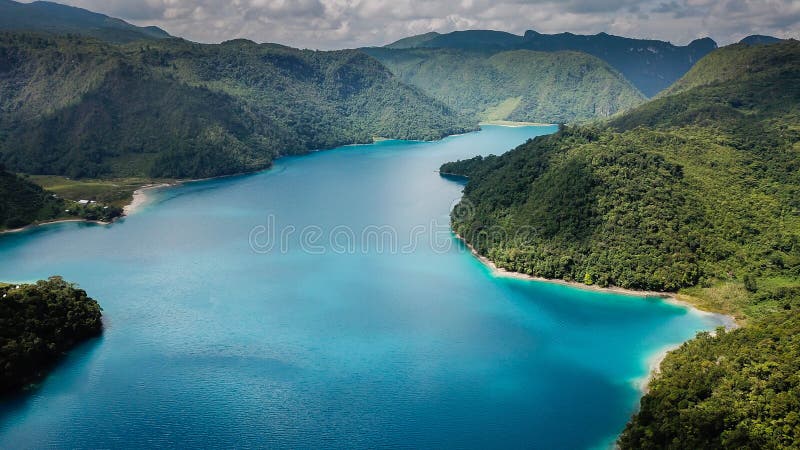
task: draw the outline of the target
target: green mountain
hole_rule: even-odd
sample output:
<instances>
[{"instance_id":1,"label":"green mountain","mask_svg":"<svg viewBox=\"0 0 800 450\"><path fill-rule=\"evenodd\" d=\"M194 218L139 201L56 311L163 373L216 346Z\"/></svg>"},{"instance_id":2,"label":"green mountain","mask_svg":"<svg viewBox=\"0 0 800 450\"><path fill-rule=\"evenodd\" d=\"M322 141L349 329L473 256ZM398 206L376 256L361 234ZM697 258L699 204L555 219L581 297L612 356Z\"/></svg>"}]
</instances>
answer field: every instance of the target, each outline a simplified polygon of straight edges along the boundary
<instances>
[{"instance_id":1,"label":"green mountain","mask_svg":"<svg viewBox=\"0 0 800 450\"><path fill-rule=\"evenodd\" d=\"M142 40L160 39L169 38L169 34L157 27L140 27L132 25L127 22L83 9L46 1L37 1L30 3L21 3L10 0L0 0L0 31L23 31L56 34L77 34L93 37L111 42L121 43Z\"/></svg>"},{"instance_id":2,"label":"green mountain","mask_svg":"<svg viewBox=\"0 0 800 450\"><path fill-rule=\"evenodd\" d=\"M742 44L753 45L769 44L776 43L781 41L781 39L772 36L760 35L751 35L746 37L738 42Z\"/></svg>"},{"instance_id":3,"label":"green mountain","mask_svg":"<svg viewBox=\"0 0 800 450\"><path fill-rule=\"evenodd\" d=\"M481 252L509 269L551 278L590 279L596 284L659 290L674 290L710 280L749 273L782 274L800 269L800 170L798 155L800 135L800 43L792 42L767 46L731 46L712 53L665 95L612 120L609 125L562 129L558 134L537 139L504 155L444 165L442 171L471 177L465 189L465 201L474 204L474 216L454 218L454 228ZM519 229L527 230L525 235L516 235Z\"/></svg>"},{"instance_id":4,"label":"green mountain","mask_svg":"<svg viewBox=\"0 0 800 450\"><path fill-rule=\"evenodd\" d=\"M695 40L687 46L676 46L664 41L626 38L602 33L595 35L578 35L567 33L548 35L529 30L522 36L504 32L485 30L469 30L443 34L433 33L407 38L388 45L387 48L398 49L421 48L442 48L480 50L494 53L515 49L523 49L548 52L565 51L578 51L593 55L606 61L620 72L643 93L648 96L653 96L670 85L688 71L694 63L717 47L716 43L709 38Z\"/></svg>"},{"instance_id":5,"label":"green mountain","mask_svg":"<svg viewBox=\"0 0 800 450\"><path fill-rule=\"evenodd\" d=\"M423 43L428 41L440 35L440 33L434 32L430 32L423 34L409 37L401 39L391 44L386 45L384 48L397 49L403 49L416 48L421 47Z\"/></svg>"},{"instance_id":6,"label":"green mountain","mask_svg":"<svg viewBox=\"0 0 800 450\"><path fill-rule=\"evenodd\" d=\"M475 128L474 124L401 82L376 60L358 51L304 51L271 44L257 45L248 41L233 41L217 45L201 45L173 38L119 46L81 37L49 37L25 34L0 34L0 159L13 171L42 174L60 174L75 177L130 176L201 178L267 168L276 157L346 144L370 142L376 137L408 139L434 139Z\"/></svg>"},{"instance_id":7,"label":"green mountain","mask_svg":"<svg viewBox=\"0 0 800 450\"><path fill-rule=\"evenodd\" d=\"M463 202L453 213L453 228L480 252L504 268L533 275L576 280L587 284L610 285L656 290L681 290L678 297L709 309L736 315L746 325L740 330L700 336L669 355L619 443L622 448L790 448L800 445L798 350L800 299L800 42L788 41L770 45L725 47L710 54L662 96L604 124L563 129L554 135L538 138L503 155L445 164L441 172L468 176Z\"/></svg>"},{"instance_id":8,"label":"green mountain","mask_svg":"<svg viewBox=\"0 0 800 450\"><path fill-rule=\"evenodd\" d=\"M446 49L402 49L370 48L363 51L378 59L405 83L418 87L426 93L459 111L485 121L502 120L557 123L578 121L607 116L641 103L644 99L641 93L605 62L588 54L575 52L537 52L526 50L517 50L493 53L482 51Z\"/></svg>"}]
</instances>

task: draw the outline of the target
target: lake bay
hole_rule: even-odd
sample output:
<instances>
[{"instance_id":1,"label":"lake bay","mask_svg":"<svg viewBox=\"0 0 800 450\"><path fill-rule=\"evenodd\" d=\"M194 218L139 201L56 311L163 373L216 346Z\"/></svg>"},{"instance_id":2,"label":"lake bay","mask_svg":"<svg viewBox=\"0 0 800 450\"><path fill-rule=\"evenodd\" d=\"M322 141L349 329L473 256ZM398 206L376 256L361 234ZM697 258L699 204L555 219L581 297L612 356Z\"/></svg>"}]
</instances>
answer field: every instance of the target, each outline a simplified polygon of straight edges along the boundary
<instances>
[{"instance_id":1,"label":"lake bay","mask_svg":"<svg viewBox=\"0 0 800 450\"><path fill-rule=\"evenodd\" d=\"M57 274L80 285L104 307L105 335L73 351L36 390L0 404L0 447L266 447L303 448L335 447L588 448L607 446L623 428L641 397L639 384L648 372L648 359L662 349L720 325L717 319L663 301L494 276L449 231L449 214L464 186L435 172L443 162L506 151L532 137L556 131L554 127L485 127L482 131L426 143L390 141L338 149L278 160L272 170L251 175L197 182L154 192L149 204L135 214L109 226L74 223L54 224L0 237L0 280L30 281Z\"/></svg>"}]
</instances>

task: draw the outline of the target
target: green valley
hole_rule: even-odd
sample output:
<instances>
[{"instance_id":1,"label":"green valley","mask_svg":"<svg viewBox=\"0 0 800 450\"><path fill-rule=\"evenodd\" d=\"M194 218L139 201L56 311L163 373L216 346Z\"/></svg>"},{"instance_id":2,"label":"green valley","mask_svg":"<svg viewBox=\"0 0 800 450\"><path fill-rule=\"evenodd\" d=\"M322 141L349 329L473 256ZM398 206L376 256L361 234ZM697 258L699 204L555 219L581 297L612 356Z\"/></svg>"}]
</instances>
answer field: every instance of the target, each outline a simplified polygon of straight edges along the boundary
<instances>
[{"instance_id":1,"label":"green valley","mask_svg":"<svg viewBox=\"0 0 800 450\"><path fill-rule=\"evenodd\" d=\"M800 449L800 53L798 9L786 2L467 2L68 0L127 20L47 1L0 0L0 391L0 448L187 447L319 447L721 449ZM519 32L532 23L546 29L590 34ZM53 274L63 274L103 299L104 309L79 286ZM170 185L147 200L144 189ZM141 206L136 216L105 226ZM105 333L67 359L66 353ZM449 207L451 228L439 227Z\"/></svg>"},{"instance_id":2,"label":"green valley","mask_svg":"<svg viewBox=\"0 0 800 450\"><path fill-rule=\"evenodd\" d=\"M419 88L427 94L459 111L483 121L507 120L511 121L556 123L582 121L610 115L637 105L644 100L644 96L617 71L599 58L580 52L541 52L526 50L518 50L493 53L479 50L441 49L407 49L369 48L364 51L380 60L403 82Z\"/></svg>"}]
</instances>

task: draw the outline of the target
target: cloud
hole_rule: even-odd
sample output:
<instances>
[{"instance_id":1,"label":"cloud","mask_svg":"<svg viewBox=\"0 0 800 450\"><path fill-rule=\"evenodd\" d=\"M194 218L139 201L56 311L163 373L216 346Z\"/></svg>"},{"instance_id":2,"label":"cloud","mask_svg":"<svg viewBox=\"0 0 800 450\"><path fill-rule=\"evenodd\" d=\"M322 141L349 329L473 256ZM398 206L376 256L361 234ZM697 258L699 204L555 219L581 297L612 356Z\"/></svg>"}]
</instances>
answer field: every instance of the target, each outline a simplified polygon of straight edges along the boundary
<instances>
[{"instance_id":1,"label":"cloud","mask_svg":"<svg viewBox=\"0 0 800 450\"><path fill-rule=\"evenodd\" d=\"M245 38L260 42L276 42L298 47L327 49L377 45L382 45L407 36L432 31L447 32L460 29L496 29L520 34L529 28L545 33L569 32L591 34L603 31L627 36L659 39L684 44L695 38L710 36L722 44L734 42L749 34L769 34L781 37L800 37L800 2L793 0L454 0L130 0L59 0L65 3L118 17L139 25L157 25L176 35L200 42L218 42L235 38Z\"/></svg>"}]
</instances>

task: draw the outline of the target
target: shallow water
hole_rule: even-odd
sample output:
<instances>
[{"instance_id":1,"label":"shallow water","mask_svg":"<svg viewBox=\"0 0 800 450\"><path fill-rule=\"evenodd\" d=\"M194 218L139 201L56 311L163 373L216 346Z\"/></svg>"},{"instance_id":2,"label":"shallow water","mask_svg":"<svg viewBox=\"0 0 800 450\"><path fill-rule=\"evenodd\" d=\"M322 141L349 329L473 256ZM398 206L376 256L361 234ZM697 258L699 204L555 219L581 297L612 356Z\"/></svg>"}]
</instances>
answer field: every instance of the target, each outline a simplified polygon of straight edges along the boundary
<instances>
[{"instance_id":1,"label":"shallow water","mask_svg":"<svg viewBox=\"0 0 800 450\"><path fill-rule=\"evenodd\" d=\"M483 131L430 143L390 142L342 148L279 161L273 170L253 175L194 183L156 192L149 206L112 226L64 223L0 237L0 280L24 281L59 274L85 288L104 308L106 333L70 354L37 390L0 405L0 448L46 447L151 447L157 445L189 447L488 447L585 448L607 445L622 428L639 401L637 382L648 373L647 360L656 351L718 325L715 319L657 300L588 291L559 285L495 277L452 237L448 227L448 212L460 196L462 186L435 173L441 163L478 154L501 153L531 137L555 131L552 127L485 127Z\"/></svg>"}]
</instances>

